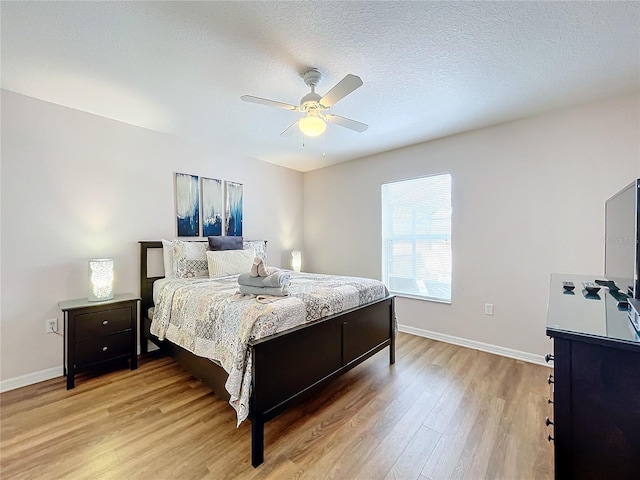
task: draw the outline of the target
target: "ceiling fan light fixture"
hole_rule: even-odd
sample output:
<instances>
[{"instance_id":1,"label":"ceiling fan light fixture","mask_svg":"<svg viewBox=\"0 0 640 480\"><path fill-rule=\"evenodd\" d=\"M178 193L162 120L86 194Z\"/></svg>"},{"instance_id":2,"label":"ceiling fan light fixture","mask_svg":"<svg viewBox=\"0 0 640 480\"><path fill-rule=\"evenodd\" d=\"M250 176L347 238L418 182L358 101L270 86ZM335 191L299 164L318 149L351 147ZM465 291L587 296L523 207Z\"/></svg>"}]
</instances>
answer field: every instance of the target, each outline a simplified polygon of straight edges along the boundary
<instances>
[{"instance_id":1,"label":"ceiling fan light fixture","mask_svg":"<svg viewBox=\"0 0 640 480\"><path fill-rule=\"evenodd\" d=\"M299 128L304 135L311 137L315 137L321 135L326 129L326 124L319 116L315 115L307 115L299 120L298 123Z\"/></svg>"},{"instance_id":2,"label":"ceiling fan light fixture","mask_svg":"<svg viewBox=\"0 0 640 480\"><path fill-rule=\"evenodd\" d=\"M299 106L244 94L240 97L242 101L265 105L302 113L305 117L295 121L286 128L280 135L289 136L294 133L296 124L304 136L315 137L322 135L327 127L326 122L361 133L367 130L369 125L337 115L327 114L326 111L363 84L362 80L356 75L348 74L341 80L322 97L314 91L323 76L316 68L311 68L302 74L303 82L312 90L302 98Z\"/></svg>"}]
</instances>

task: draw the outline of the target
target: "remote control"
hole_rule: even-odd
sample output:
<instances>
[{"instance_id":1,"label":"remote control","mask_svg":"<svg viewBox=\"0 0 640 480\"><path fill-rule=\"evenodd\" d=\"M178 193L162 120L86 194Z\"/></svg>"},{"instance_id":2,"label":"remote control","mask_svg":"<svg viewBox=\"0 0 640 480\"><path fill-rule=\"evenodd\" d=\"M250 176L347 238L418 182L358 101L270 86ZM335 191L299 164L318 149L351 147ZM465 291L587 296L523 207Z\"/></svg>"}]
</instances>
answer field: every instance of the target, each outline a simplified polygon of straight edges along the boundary
<instances>
[{"instance_id":1,"label":"remote control","mask_svg":"<svg viewBox=\"0 0 640 480\"><path fill-rule=\"evenodd\" d=\"M595 280L595 283L603 287L607 287L610 291L618 291L619 289L613 281L599 280Z\"/></svg>"},{"instance_id":2,"label":"remote control","mask_svg":"<svg viewBox=\"0 0 640 480\"><path fill-rule=\"evenodd\" d=\"M573 282L567 281L563 281L562 284L563 288L570 291L575 289L575 286Z\"/></svg>"},{"instance_id":3,"label":"remote control","mask_svg":"<svg viewBox=\"0 0 640 480\"><path fill-rule=\"evenodd\" d=\"M593 282L583 282L583 286L586 291L590 294L597 294L601 287L595 283Z\"/></svg>"}]
</instances>

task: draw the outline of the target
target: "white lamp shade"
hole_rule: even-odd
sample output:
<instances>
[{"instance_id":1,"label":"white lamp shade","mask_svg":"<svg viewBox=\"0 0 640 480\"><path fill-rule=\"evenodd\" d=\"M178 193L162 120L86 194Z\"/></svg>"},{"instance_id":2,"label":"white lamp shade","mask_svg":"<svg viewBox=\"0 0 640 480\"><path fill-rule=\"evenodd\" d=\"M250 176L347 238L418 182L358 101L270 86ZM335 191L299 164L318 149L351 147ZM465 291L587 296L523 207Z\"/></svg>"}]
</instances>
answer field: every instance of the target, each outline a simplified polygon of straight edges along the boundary
<instances>
[{"instance_id":1,"label":"white lamp shade","mask_svg":"<svg viewBox=\"0 0 640 480\"><path fill-rule=\"evenodd\" d=\"M291 252L292 258L292 269L297 272L301 272L301 261L302 263L301 256L301 252L296 250L295 250Z\"/></svg>"},{"instance_id":2,"label":"white lamp shade","mask_svg":"<svg viewBox=\"0 0 640 480\"><path fill-rule=\"evenodd\" d=\"M103 301L112 299L114 297L113 292L113 280L114 276L113 271L113 259L93 259L89 261L89 280L90 284L88 300L91 301Z\"/></svg>"},{"instance_id":3,"label":"white lamp shade","mask_svg":"<svg viewBox=\"0 0 640 480\"><path fill-rule=\"evenodd\" d=\"M321 135L326 129L326 124L321 118L316 115L309 114L298 121L298 125L303 134L310 137L315 137Z\"/></svg>"}]
</instances>

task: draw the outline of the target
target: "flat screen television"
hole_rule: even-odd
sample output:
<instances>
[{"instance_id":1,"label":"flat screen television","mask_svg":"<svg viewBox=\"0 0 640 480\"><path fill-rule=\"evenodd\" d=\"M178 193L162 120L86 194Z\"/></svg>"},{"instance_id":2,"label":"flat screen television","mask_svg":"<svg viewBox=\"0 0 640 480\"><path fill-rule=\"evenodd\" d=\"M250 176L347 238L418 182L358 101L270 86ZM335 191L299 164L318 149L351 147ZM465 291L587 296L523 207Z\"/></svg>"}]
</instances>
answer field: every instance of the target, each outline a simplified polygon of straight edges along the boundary
<instances>
[{"instance_id":1,"label":"flat screen television","mask_svg":"<svg viewBox=\"0 0 640 480\"><path fill-rule=\"evenodd\" d=\"M629 185L614 195L605 202L605 265L604 272L607 279L615 281L618 287L633 298L640 300L640 179L636 179Z\"/></svg>"}]
</instances>

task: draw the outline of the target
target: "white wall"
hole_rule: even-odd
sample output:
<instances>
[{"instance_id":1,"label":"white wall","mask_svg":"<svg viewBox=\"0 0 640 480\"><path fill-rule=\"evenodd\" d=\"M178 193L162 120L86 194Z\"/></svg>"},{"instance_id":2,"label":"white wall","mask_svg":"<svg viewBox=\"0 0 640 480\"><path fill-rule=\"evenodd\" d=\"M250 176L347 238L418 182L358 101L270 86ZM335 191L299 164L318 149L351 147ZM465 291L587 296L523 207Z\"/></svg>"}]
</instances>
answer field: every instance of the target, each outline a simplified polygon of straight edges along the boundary
<instances>
[{"instance_id":1,"label":"white wall","mask_svg":"<svg viewBox=\"0 0 640 480\"><path fill-rule=\"evenodd\" d=\"M447 305L399 298L396 305L400 324L539 355L548 352L549 342L544 334L548 279L550 272L602 273L604 242L604 200L640 174L640 97L635 95L480 130L353 161L304 174L297 172L225 152L210 151L184 140L8 92L1 91L2 112L0 260L0 379L5 385L16 378L45 371L62 373L62 337L44 333L44 318L63 317L57 306L59 300L84 297L87 292L87 259L102 255L116 259L116 292L138 292L138 240L174 237L173 173L177 171L242 182L245 195L244 237L269 239L269 263L286 265L290 250L304 245L304 270L380 277L380 183L445 171L453 173L453 245L454 263L453 304ZM494 317L483 316L483 303L495 303Z\"/></svg>"},{"instance_id":2,"label":"white wall","mask_svg":"<svg viewBox=\"0 0 640 480\"><path fill-rule=\"evenodd\" d=\"M109 257L115 260L115 292L139 293L139 240L174 238L176 229L173 185L174 171L240 182L244 185L244 237L248 239L268 239L269 263L278 267L283 259L290 259L289 250L302 247L303 174L252 159L240 158L228 152L211 151L184 140L2 90L1 268L1 361L0 378L4 382L15 378L44 371L62 373L63 342L61 335L45 334L44 319L57 317L61 326L62 315L57 306L59 300L87 297L87 260L96 257Z\"/></svg>"},{"instance_id":3,"label":"white wall","mask_svg":"<svg viewBox=\"0 0 640 480\"><path fill-rule=\"evenodd\" d=\"M453 280L451 305L402 298L398 298L396 309L399 323L415 329L479 342L536 356L548 352L550 347L545 331L549 276L553 271L601 275L603 271L604 239L604 200L640 176L640 96L632 95L466 133L349 162L306 173L304 177L304 270L317 272L360 275L381 278L381 220L380 189L381 183L443 172L451 172L453 196ZM484 303L495 303L495 316L484 316Z\"/></svg>"}]
</instances>

